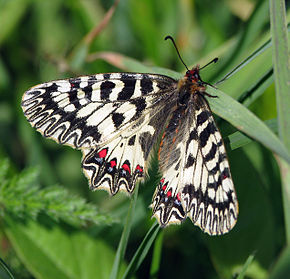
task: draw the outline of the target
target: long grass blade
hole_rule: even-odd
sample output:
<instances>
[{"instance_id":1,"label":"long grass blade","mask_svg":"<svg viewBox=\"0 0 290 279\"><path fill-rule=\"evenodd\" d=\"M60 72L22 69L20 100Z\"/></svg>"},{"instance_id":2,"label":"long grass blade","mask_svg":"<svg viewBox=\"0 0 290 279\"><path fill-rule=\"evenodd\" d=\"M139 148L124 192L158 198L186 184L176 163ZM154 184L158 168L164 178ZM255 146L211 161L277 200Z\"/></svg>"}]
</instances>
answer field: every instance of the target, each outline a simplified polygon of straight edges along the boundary
<instances>
[{"instance_id":1,"label":"long grass blade","mask_svg":"<svg viewBox=\"0 0 290 279\"><path fill-rule=\"evenodd\" d=\"M273 54L274 74L276 94L276 98L278 117L278 127L279 137L289 151L290 149L290 123L289 119L290 111L290 100L289 96L290 88L289 55L288 45L285 0L270 0L270 9L271 31L273 43ZM285 162L281 161L280 164L280 169L282 180L282 189L284 210L285 226L287 242L290 244L290 185L289 178L290 168Z\"/></svg>"},{"instance_id":2,"label":"long grass blade","mask_svg":"<svg viewBox=\"0 0 290 279\"><path fill-rule=\"evenodd\" d=\"M137 200L138 192L139 185L137 184L134 191L130 204L129 210L127 216L126 221L121 238L119 244L115 258L112 270L110 275L110 279L115 279L117 278L121 262L124 257L129 237L131 229L132 221L133 216Z\"/></svg>"},{"instance_id":3,"label":"long grass blade","mask_svg":"<svg viewBox=\"0 0 290 279\"><path fill-rule=\"evenodd\" d=\"M160 228L157 222L157 220L151 227L140 245L135 253L126 270L122 278L123 279L131 278L135 271L136 271L143 261L148 252L157 236L158 232L159 232Z\"/></svg>"},{"instance_id":4,"label":"long grass blade","mask_svg":"<svg viewBox=\"0 0 290 279\"><path fill-rule=\"evenodd\" d=\"M209 86L207 90L211 95L217 95L219 98L209 98L209 102L212 110L218 115L249 136L255 139L280 156L290 163L290 156L288 151L283 144L275 134L268 128L266 124L252 113L252 112L229 96L221 91Z\"/></svg>"}]
</instances>

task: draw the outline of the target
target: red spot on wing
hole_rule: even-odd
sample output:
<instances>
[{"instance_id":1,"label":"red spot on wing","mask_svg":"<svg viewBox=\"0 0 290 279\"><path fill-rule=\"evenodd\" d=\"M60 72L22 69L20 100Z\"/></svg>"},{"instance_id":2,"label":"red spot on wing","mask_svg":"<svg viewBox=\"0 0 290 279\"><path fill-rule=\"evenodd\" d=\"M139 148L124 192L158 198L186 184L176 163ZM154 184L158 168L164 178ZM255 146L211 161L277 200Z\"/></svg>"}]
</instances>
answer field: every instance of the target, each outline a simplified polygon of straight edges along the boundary
<instances>
[{"instance_id":1,"label":"red spot on wing","mask_svg":"<svg viewBox=\"0 0 290 279\"><path fill-rule=\"evenodd\" d=\"M165 191L167 187L167 185L164 185L162 188L163 191Z\"/></svg>"},{"instance_id":2,"label":"red spot on wing","mask_svg":"<svg viewBox=\"0 0 290 279\"><path fill-rule=\"evenodd\" d=\"M107 153L107 149L105 148L101 150L98 154L99 157L102 158L106 157Z\"/></svg>"},{"instance_id":3,"label":"red spot on wing","mask_svg":"<svg viewBox=\"0 0 290 279\"><path fill-rule=\"evenodd\" d=\"M162 184L164 183L164 179L163 177L160 181L161 185Z\"/></svg>"},{"instance_id":4,"label":"red spot on wing","mask_svg":"<svg viewBox=\"0 0 290 279\"><path fill-rule=\"evenodd\" d=\"M111 160L110 163L110 165L112 168L116 166L116 161L115 160Z\"/></svg>"},{"instance_id":5,"label":"red spot on wing","mask_svg":"<svg viewBox=\"0 0 290 279\"><path fill-rule=\"evenodd\" d=\"M124 170L129 172L129 175L131 173L129 165L124 163L122 166L122 167Z\"/></svg>"},{"instance_id":6,"label":"red spot on wing","mask_svg":"<svg viewBox=\"0 0 290 279\"><path fill-rule=\"evenodd\" d=\"M225 174L223 174L223 180L227 178L229 177Z\"/></svg>"},{"instance_id":7,"label":"red spot on wing","mask_svg":"<svg viewBox=\"0 0 290 279\"><path fill-rule=\"evenodd\" d=\"M181 201L180 194L181 193L177 193L177 197L176 195L178 201Z\"/></svg>"},{"instance_id":8,"label":"red spot on wing","mask_svg":"<svg viewBox=\"0 0 290 279\"><path fill-rule=\"evenodd\" d=\"M143 172L143 168L139 165L137 165L136 168L137 171L142 172Z\"/></svg>"},{"instance_id":9,"label":"red spot on wing","mask_svg":"<svg viewBox=\"0 0 290 279\"><path fill-rule=\"evenodd\" d=\"M172 196L172 192L170 191L167 192L167 197L171 197Z\"/></svg>"}]
</instances>

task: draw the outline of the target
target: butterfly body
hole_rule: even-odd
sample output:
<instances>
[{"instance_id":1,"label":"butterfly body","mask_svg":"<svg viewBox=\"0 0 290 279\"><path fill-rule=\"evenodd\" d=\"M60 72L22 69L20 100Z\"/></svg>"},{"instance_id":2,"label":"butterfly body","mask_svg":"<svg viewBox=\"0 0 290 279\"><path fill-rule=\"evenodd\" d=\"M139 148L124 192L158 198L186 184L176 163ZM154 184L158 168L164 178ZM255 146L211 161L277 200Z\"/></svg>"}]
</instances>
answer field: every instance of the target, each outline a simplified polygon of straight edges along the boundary
<instances>
[{"instance_id":1,"label":"butterfly body","mask_svg":"<svg viewBox=\"0 0 290 279\"><path fill-rule=\"evenodd\" d=\"M50 82L38 85L25 92L22 102L24 114L32 125L45 136L53 139L61 144L67 144L83 152L82 167L92 190L105 188L112 196L121 191L132 193L138 180L143 178L148 168L149 156L154 145L162 135L158 153L160 173L162 177L153 196L152 205L153 215L162 226L180 223L188 217L203 230L213 235L227 233L236 223L238 211L237 201L223 142L205 98L206 88L199 75L199 68L195 67L187 72L183 79L177 80L162 75L131 73L116 73L100 74Z\"/></svg>"}]
</instances>

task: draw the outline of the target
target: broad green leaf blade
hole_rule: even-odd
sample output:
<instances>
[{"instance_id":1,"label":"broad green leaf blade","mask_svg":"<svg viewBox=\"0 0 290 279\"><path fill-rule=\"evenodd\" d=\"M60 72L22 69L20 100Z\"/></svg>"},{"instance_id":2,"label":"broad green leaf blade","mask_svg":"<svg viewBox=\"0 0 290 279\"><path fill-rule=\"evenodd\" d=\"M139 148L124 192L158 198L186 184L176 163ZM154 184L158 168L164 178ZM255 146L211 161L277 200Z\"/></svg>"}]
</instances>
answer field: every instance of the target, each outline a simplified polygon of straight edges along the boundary
<instances>
[{"instance_id":1,"label":"broad green leaf blade","mask_svg":"<svg viewBox=\"0 0 290 279\"><path fill-rule=\"evenodd\" d=\"M250 143L253 140L241 132L237 131L232 134L228 136L229 142L230 142L230 146L232 150L239 148L245 145ZM277 123L277 119L271 119L264 122L276 135L278 131Z\"/></svg>"},{"instance_id":2,"label":"broad green leaf blade","mask_svg":"<svg viewBox=\"0 0 290 279\"><path fill-rule=\"evenodd\" d=\"M279 135L284 143L288 150L290 150L290 123L289 119L290 111L290 100L289 96L290 88L289 55L287 32L286 14L285 13L286 9L284 0L270 0L270 9L271 29L273 44L273 55L274 73L276 93L277 106L279 127Z\"/></svg>"},{"instance_id":3,"label":"broad green leaf blade","mask_svg":"<svg viewBox=\"0 0 290 279\"><path fill-rule=\"evenodd\" d=\"M244 91L243 95L237 100L241 103L247 107L248 107L263 94L268 87L274 82L273 75L273 69L271 69L266 73L264 74L262 78L261 78L257 81L245 92Z\"/></svg>"},{"instance_id":4,"label":"broad green leaf blade","mask_svg":"<svg viewBox=\"0 0 290 279\"><path fill-rule=\"evenodd\" d=\"M216 85L221 83L228 79L232 76L238 72L244 67L251 62L256 58L270 47L271 47L272 43L272 42L270 39L266 42L256 50L239 64L216 83Z\"/></svg>"},{"instance_id":5,"label":"broad green leaf blade","mask_svg":"<svg viewBox=\"0 0 290 279\"><path fill-rule=\"evenodd\" d=\"M147 66L144 64L134 59L118 53L110 52L98 52L92 54L88 56L88 61L93 61L97 59L102 59L107 62L125 71L137 72L144 73L153 73L167 75L173 78L179 79L183 75L179 73L169 69L158 67L153 67Z\"/></svg>"},{"instance_id":6,"label":"broad green leaf blade","mask_svg":"<svg viewBox=\"0 0 290 279\"><path fill-rule=\"evenodd\" d=\"M6 215L4 219L6 223L5 232L17 253L20 258L30 272L38 279L89 279L94 278L107 279L109 276L112 262L114 258L114 252L103 240L96 237L92 237L82 231L70 229L66 226L59 225L53 222L45 215L38 219L39 223L29 220L21 222ZM124 266L122 266L121 270L124 270Z\"/></svg>"},{"instance_id":7,"label":"broad green leaf blade","mask_svg":"<svg viewBox=\"0 0 290 279\"><path fill-rule=\"evenodd\" d=\"M218 96L218 98L208 98L210 106L214 113L226 120L241 131L260 142L274 152L278 154L282 157L287 161L290 162L290 156L287 150L283 144L275 134L267 127L265 123L255 116L252 112L229 96L221 91L209 86L207 90L210 94Z\"/></svg>"},{"instance_id":8,"label":"broad green leaf blade","mask_svg":"<svg viewBox=\"0 0 290 279\"><path fill-rule=\"evenodd\" d=\"M125 71L144 72L150 72L151 68L146 66L142 63L134 59L118 53L112 52L97 52L89 55L88 54L87 60L88 62L92 62L98 59L101 59L109 63L114 66L119 68Z\"/></svg>"},{"instance_id":9,"label":"broad green leaf blade","mask_svg":"<svg viewBox=\"0 0 290 279\"><path fill-rule=\"evenodd\" d=\"M276 93L276 99L278 116L279 130L279 137L289 151L290 149L290 123L289 119L290 113L290 100L289 96L290 88L289 54L288 44L285 1L283 0L270 0L270 8L271 30L273 42L273 54L274 74ZM290 242L290 186L289 177L290 167L284 162L280 162L280 168L282 180L282 187L283 197L286 238L289 246Z\"/></svg>"},{"instance_id":10,"label":"broad green leaf blade","mask_svg":"<svg viewBox=\"0 0 290 279\"><path fill-rule=\"evenodd\" d=\"M122 278L124 279L131 278L134 273L138 268L141 264L146 256L160 229L159 225L158 224L156 220L148 232L140 245L135 253L126 270Z\"/></svg>"},{"instance_id":11,"label":"broad green leaf blade","mask_svg":"<svg viewBox=\"0 0 290 279\"><path fill-rule=\"evenodd\" d=\"M128 211L125 225L122 234L114 261L110 276L110 279L114 279L117 278L119 273L121 261L123 260L125 253L129 237L131 231L132 221L134 215L136 203L137 202L138 190L139 187L138 182L137 184L134 191L133 196L130 203L130 207Z\"/></svg>"}]
</instances>

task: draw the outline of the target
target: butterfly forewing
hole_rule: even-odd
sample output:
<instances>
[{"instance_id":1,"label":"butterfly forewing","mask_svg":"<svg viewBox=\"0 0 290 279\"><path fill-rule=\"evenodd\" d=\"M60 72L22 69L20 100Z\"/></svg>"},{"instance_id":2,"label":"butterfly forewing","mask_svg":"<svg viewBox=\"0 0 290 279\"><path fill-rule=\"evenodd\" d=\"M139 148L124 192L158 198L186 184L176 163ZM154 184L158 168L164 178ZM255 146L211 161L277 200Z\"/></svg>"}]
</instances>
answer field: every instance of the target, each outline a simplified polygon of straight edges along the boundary
<instances>
[{"instance_id":1,"label":"butterfly forewing","mask_svg":"<svg viewBox=\"0 0 290 279\"><path fill-rule=\"evenodd\" d=\"M197 67L187 72L184 78L178 81L162 75L131 73L120 73L100 74L44 83L34 87L25 92L22 101L22 108L29 122L46 137L52 138L59 143L68 145L83 151L82 168L89 181L91 189L104 189L113 195L121 191L132 193L138 179L144 177L148 167L149 155L155 142L161 137L159 152L160 171L162 178L154 194L152 204L153 213L162 227L174 223L180 223L188 217L203 230L212 235L226 233L233 227L237 219L238 209L237 201L223 142L203 94L205 89L198 73Z\"/></svg>"},{"instance_id":2,"label":"butterfly forewing","mask_svg":"<svg viewBox=\"0 0 290 279\"><path fill-rule=\"evenodd\" d=\"M88 148L106 143L119 135L130 127L134 122L138 122L144 115L151 112L160 102L162 98L167 99L170 91L165 94L158 94L171 87L176 82L171 78L159 75L120 73L115 73L111 74L100 74L72 79L54 81L38 85L25 92L22 102L22 107L25 115L32 125L45 136L53 139L59 143L71 145L75 148Z\"/></svg>"}]
</instances>

